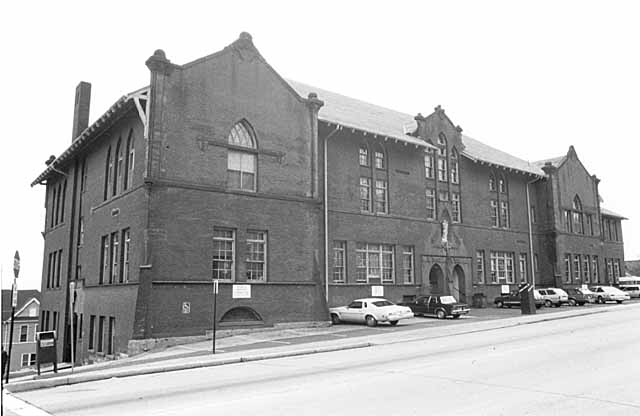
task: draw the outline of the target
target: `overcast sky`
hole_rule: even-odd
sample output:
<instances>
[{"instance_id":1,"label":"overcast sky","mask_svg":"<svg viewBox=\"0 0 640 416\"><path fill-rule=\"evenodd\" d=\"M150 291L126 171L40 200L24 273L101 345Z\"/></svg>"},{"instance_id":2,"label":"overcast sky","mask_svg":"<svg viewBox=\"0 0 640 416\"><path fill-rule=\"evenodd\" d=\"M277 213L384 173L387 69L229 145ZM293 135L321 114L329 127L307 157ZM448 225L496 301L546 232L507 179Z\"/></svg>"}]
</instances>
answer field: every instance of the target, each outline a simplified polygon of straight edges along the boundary
<instances>
[{"instance_id":1,"label":"overcast sky","mask_svg":"<svg viewBox=\"0 0 640 416\"><path fill-rule=\"evenodd\" d=\"M149 72L144 63L155 49L163 49L172 62L180 65L217 51L234 41L243 30L249 32L262 55L283 76L410 114L428 114L439 104L467 135L529 161L564 155L572 144L587 170L601 179L600 190L605 207L630 218L623 222L626 259L640 259L639 121L640 109L640 3L617 1L436 1L404 2L400 1L230 2L195 2L186 1L120 2L15 2L3 2L0 25L3 84L0 100L3 133L0 165L2 182L0 257L3 289L10 285L15 249L21 252L20 288L40 288L43 254L44 186L28 186L43 171L49 154L59 155L70 145L75 87L80 80L92 83L91 123L121 96L149 84Z\"/></svg>"}]
</instances>

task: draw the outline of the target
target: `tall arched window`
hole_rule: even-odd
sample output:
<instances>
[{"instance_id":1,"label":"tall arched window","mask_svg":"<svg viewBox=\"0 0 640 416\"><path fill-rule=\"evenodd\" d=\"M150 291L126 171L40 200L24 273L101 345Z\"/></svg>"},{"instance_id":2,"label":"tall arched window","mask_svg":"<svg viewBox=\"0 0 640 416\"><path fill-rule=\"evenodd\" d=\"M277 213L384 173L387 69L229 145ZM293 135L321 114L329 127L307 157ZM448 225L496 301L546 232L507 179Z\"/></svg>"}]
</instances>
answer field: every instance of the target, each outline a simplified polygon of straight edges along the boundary
<instances>
[{"instance_id":1,"label":"tall arched window","mask_svg":"<svg viewBox=\"0 0 640 416\"><path fill-rule=\"evenodd\" d=\"M124 175L124 190L126 190L132 186L133 174L135 158L135 154L134 143L135 139L133 134L133 130L131 130L128 137L127 141L126 160L125 167L126 171Z\"/></svg>"},{"instance_id":2,"label":"tall arched window","mask_svg":"<svg viewBox=\"0 0 640 416\"><path fill-rule=\"evenodd\" d=\"M451 183L456 184L460 183L459 182L459 170L458 153L455 147L452 148L451 157L450 171L451 179Z\"/></svg>"},{"instance_id":3,"label":"tall arched window","mask_svg":"<svg viewBox=\"0 0 640 416\"><path fill-rule=\"evenodd\" d=\"M359 148L359 165L361 166L368 167L369 165L369 155L368 148L365 144L361 144Z\"/></svg>"},{"instance_id":4,"label":"tall arched window","mask_svg":"<svg viewBox=\"0 0 640 416\"><path fill-rule=\"evenodd\" d=\"M228 168L227 185L231 188L252 191L256 191L256 177L257 145L254 132L249 123L243 120L234 125L228 137L228 143L233 146L228 151Z\"/></svg>"},{"instance_id":5,"label":"tall arched window","mask_svg":"<svg viewBox=\"0 0 640 416\"><path fill-rule=\"evenodd\" d=\"M117 143L115 155L114 154L115 162L114 172L113 189L112 194L115 195L121 192L123 185L124 163L124 149L122 145L122 141L120 137Z\"/></svg>"},{"instance_id":6,"label":"tall arched window","mask_svg":"<svg viewBox=\"0 0 640 416\"><path fill-rule=\"evenodd\" d=\"M446 137L441 132L438 137L438 158L437 162L438 180L441 181L446 182L448 178L447 177L447 142Z\"/></svg>"},{"instance_id":7,"label":"tall arched window","mask_svg":"<svg viewBox=\"0 0 640 416\"><path fill-rule=\"evenodd\" d=\"M583 214L583 210L580 198L576 195L573 201L573 230L580 234L584 234Z\"/></svg>"},{"instance_id":8,"label":"tall arched window","mask_svg":"<svg viewBox=\"0 0 640 416\"><path fill-rule=\"evenodd\" d=\"M489 177L489 190L492 191L496 191L496 182L495 178L493 174L490 174Z\"/></svg>"},{"instance_id":9,"label":"tall arched window","mask_svg":"<svg viewBox=\"0 0 640 416\"><path fill-rule=\"evenodd\" d=\"M111 156L111 147L109 147L107 153L105 164L105 177L103 197L106 201L109 195L109 191L111 188L113 176L112 177L113 166L113 162Z\"/></svg>"},{"instance_id":10,"label":"tall arched window","mask_svg":"<svg viewBox=\"0 0 640 416\"><path fill-rule=\"evenodd\" d=\"M498 186L500 194L501 193L506 193L508 192L507 187L507 183L505 178L501 175L499 179Z\"/></svg>"}]
</instances>

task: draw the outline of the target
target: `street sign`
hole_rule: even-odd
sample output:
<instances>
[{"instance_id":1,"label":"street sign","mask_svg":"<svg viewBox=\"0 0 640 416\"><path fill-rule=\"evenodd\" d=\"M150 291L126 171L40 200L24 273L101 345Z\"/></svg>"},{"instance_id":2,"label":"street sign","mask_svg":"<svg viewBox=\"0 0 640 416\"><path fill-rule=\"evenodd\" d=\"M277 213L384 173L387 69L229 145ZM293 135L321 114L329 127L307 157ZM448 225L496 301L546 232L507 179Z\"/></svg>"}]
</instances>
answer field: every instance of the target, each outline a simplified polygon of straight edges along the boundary
<instances>
[{"instance_id":1,"label":"street sign","mask_svg":"<svg viewBox=\"0 0 640 416\"><path fill-rule=\"evenodd\" d=\"M232 288L232 298L235 299L246 299L251 298L251 285L246 285L234 284Z\"/></svg>"},{"instance_id":2,"label":"street sign","mask_svg":"<svg viewBox=\"0 0 640 416\"><path fill-rule=\"evenodd\" d=\"M219 292L219 280L215 279L213 282L213 289L215 294L218 294Z\"/></svg>"},{"instance_id":3,"label":"street sign","mask_svg":"<svg viewBox=\"0 0 640 416\"><path fill-rule=\"evenodd\" d=\"M14 274L15 278L17 278L19 274L20 268L20 257L18 251L16 251L14 257L14 268L13 266Z\"/></svg>"},{"instance_id":4,"label":"street sign","mask_svg":"<svg viewBox=\"0 0 640 416\"><path fill-rule=\"evenodd\" d=\"M374 297L380 297L384 296L384 287L382 286L371 286L371 296Z\"/></svg>"},{"instance_id":5,"label":"street sign","mask_svg":"<svg viewBox=\"0 0 640 416\"><path fill-rule=\"evenodd\" d=\"M17 307L18 297L18 293L17 282L14 278L14 282L12 286L12 308L16 308Z\"/></svg>"}]
</instances>

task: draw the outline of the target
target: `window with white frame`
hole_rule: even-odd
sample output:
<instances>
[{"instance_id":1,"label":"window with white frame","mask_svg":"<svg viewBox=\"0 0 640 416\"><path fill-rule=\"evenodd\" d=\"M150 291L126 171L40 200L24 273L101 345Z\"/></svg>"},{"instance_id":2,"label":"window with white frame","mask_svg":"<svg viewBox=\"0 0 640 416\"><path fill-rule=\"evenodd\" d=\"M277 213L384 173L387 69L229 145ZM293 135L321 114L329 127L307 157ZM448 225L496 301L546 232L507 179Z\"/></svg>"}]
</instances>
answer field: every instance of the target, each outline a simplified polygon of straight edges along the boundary
<instances>
[{"instance_id":1,"label":"window with white frame","mask_svg":"<svg viewBox=\"0 0 640 416\"><path fill-rule=\"evenodd\" d=\"M491 212L490 210L491 218L491 223L493 227L499 227L498 205L498 204L496 200L491 200L490 203Z\"/></svg>"},{"instance_id":2,"label":"window with white frame","mask_svg":"<svg viewBox=\"0 0 640 416\"><path fill-rule=\"evenodd\" d=\"M605 259L607 272L608 283L613 283L614 279L613 268L613 264L612 259Z\"/></svg>"},{"instance_id":3,"label":"window with white frame","mask_svg":"<svg viewBox=\"0 0 640 416\"><path fill-rule=\"evenodd\" d=\"M581 257L579 254L575 254L573 258L573 267L574 279L576 282L581 280Z\"/></svg>"},{"instance_id":4,"label":"window with white frame","mask_svg":"<svg viewBox=\"0 0 640 416\"><path fill-rule=\"evenodd\" d=\"M230 229L214 228L213 239L212 273L213 280L214 279L233 281L235 276L234 257L235 259L235 231Z\"/></svg>"},{"instance_id":5,"label":"window with white frame","mask_svg":"<svg viewBox=\"0 0 640 416\"><path fill-rule=\"evenodd\" d=\"M415 280L414 275L414 246L403 246L402 260L403 260L403 279L405 284L413 284Z\"/></svg>"},{"instance_id":6,"label":"window with white frame","mask_svg":"<svg viewBox=\"0 0 640 416\"><path fill-rule=\"evenodd\" d=\"M599 273L598 256L593 256L592 259L592 266L591 270L592 270L593 283L599 283Z\"/></svg>"},{"instance_id":7,"label":"window with white frame","mask_svg":"<svg viewBox=\"0 0 640 416\"><path fill-rule=\"evenodd\" d=\"M565 274L564 272L565 278L565 283L571 283L571 255L569 254L565 254L564 258Z\"/></svg>"},{"instance_id":8,"label":"window with white frame","mask_svg":"<svg viewBox=\"0 0 640 416\"><path fill-rule=\"evenodd\" d=\"M614 273L615 283L617 283L620 276L620 271L621 269L620 264L620 260L618 259L613 259L612 262L613 260Z\"/></svg>"},{"instance_id":9,"label":"window with white frame","mask_svg":"<svg viewBox=\"0 0 640 416\"><path fill-rule=\"evenodd\" d=\"M381 151L375 151L374 154L375 161L375 165L376 169L384 169L386 168L385 159L384 153Z\"/></svg>"},{"instance_id":10,"label":"window with white frame","mask_svg":"<svg viewBox=\"0 0 640 416\"><path fill-rule=\"evenodd\" d=\"M507 193L507 185L506 180L502 177L500 177L498 183L499 192L502 193Z\"/></svg>"},{"instance_id":11,"label":"window with white frame","mask_svg":"<svg viewBox=\"0 0 640 416\"><path fill-rule=\"evenodd\" d=\"M235 147L228 149L228 159L227 184L230 188L248 191L256 191L256 168L257 156L256 151L257 147L252 127L244 120L235 124L228 137L228 143Z\"/></svg>"},{"instance_id":12,"label":"window with white frame","mask_svg":"<svg viewBox=\"0 0 640 416\"><path fill-rule=\"evenodd\" d=\"M130 229L127 228L122 231L123 248L122 259L122 271L120 281L125 283L129 282L130 274L130 250L131 242L130 233Z\"/></svg>"},{"instance_id":13,"label":"window with white frame","mask_svg":"<svg viewBox=\"0 0 640 416\"><path fill-rule=\"evenodd\" d=\"M493 251L491 251L491 265L492 283L503 283L512 284L515 282L514 275L514 257L513 253Z\"/></svg>"},{"instance_id":14,"label":"window with white frame","mask_svg":"<svg viewBox=\"0 0 640 416\"><path fill-rule=\"evenodd\" d=\"M522 283L526 283L528 279L527 278L527 257L526 253L520 253L519 256L519 268L520 282Z\"/></svg>"},{"instance_id":15,"label":"window with white frame","mask_svg":"<svg viewBox=\"0 0 640 416\"><path fill-rule=\"evenodd\" d=\"M584 225L583 220L582 205L579 197L576 195L573 201L573 230L577 233L584 234Z\"/></svg>"},{"instance_id":16,"label":"window with white frame","mask_svg":"<svg viewBox=\"0 0 640 416\"><path fill-rule=\"evenodd\" d=\"M435 189L428 189L430 188L426 189L426 213L427 219L431 220L435 219L436 207Z\"/></svg>"},{"instance_id":17,"label":"window with white frame","mask_svg":"<svg viewBox=\"0 0 640 416\"><path fill-rule=\"evenodd\" d=\"M484 250L476 250L476 282L479 284L485 284L485 254Z\"/></svg>"},{"instance_id":18,"label":"window with white frame","mask_svg":"<svg viewBox=\"0 0 640 416\"><path fill-rule=\"evenodd\" d=\"M430 150L425 153L424 157L425 177L430 179L434 178L434 159L433 152Z\"/></svg>"},{"instance_id":19,"label":"window with white frame","mask_svg":"<svg viewBox=\"0 0 640 416\"><path fill-rule=\"evenodd\" d=\"M127 152L126 167L126 171L124 179L124 188L125 190L131 187L133 183L133 177L135 162L135 138L132 131L130 131L129 136L127 140Z\"/></svg>"},{"instance_id":20,"label":"window with white frame","mask_svg":"<svg viewBox=\"0 0 640 416\"><path fill-rule=\"evenodd\" d=\"M375 184L375 208L376 212L381 213L388 213L388 198L387 181L383 180L376 179Z\"/></svg>"},{"instance_id":21,"label":"window with white frame","mask_svg":"<svg viewBox=\"0 0 640 416\"><path fill-rule=\"evenodd\" d=\"M26 343L28 340L28 325L21 325L20 327L19 338L19 342L22 343Z\"/></svg>"},{"instance_id":22,"label":"window with white frame","mask_svg":"<svg viewBox=\"0 0 640 416\"><path fill-rule=\"evenodd\" d=\"M369 158L368 149L365 145L361 145L359 148L359 162L360 166L368 167L369 165Z\"/></svg>"},{"instance_id":23,"label":"window with white frame","mask_svg":"<svg viewBox=\"0 0 640 416\"><path fill-rule=\"evenodd\" d=\"M500 204L500 216L501 226L504 228L509 228L510 226L509 205L509 203L505 201L501 201Z\"/></svg>"},{"instance_id":24,"label":"window with white frame","mask_svg":"<svg viewBox=\"0 0 640 416\"><path fill-rule=\"evenodd\" d=\"M360 183L359 181L360 189L360 210L363 212L371 212L371 179L367 177L360 177Z\"/></svg>"},{"instance_id":25,"label":"window with white frame","mask_svg":"<svg viewBox=\"0 0 640 416\"><path fill-rule=\"evenodd\" d=\"M356 280L359 282L368 282L374 279L380 279L382 283L393 283L394 279L394 255L393 246L382 244L357 243L356 248Z\"/></svg>"},{"instance_id":26,"label":"window with white frame","mask_svg":"<svg viewBox=\"0 0 640 416\"><path fill-rule=\"evenodd\" d=\"M110 244L109 235L104 235L106 236L102 236L101 243L101 267L99 279L99 284L104 284L106 278L107 280L109 276L110 259L109 255L110 251Z\"/></svg>"},{"instance_id":27,"label":"window with white frame","mask_svg":"<svg viewBox=\"0 0 640 416\"><path fill-rule=\"evenodd\" d=\"M590 283L590 256L588 255L583 255L583 265L582 269L583 275L583 283Z\"/></svg>"},{"instance_id":28,"label":"window with white frame","mask_svg":"<svg viewBox=\"0 0 640 416\"><path fill-rule=\"evenodd\" d=\"M346 274L345 270L346 262L346 241L333 241L333 283L346 283Z\"/></svg>"},{"instance_id":29,"label":"window with white frame","mask_svg":"<svg viewBox=\"0 0 640 416\"><path fill-rule=\"evenodd\" d=\"M457 150L453 147L451 154L451 163L450 167L451 183L458 184L459 182L459 167L458 154Z\"/></svg>"},{"instance_id":30,"label":"window with white frame","mask_svg":"<svg viewBox=\"0 0 640 416\"><path fill-rule=\"evenodd\" d=\"M110 254L111 264L111 271L109 279L110 284L118 282L119 276L119 264L120 256L119 251L120 245L118 232L111 233L111 250Z\"/></svg>"},{"instance_id":31,"label":"window with white frame","mask_svg":"<svg viewBox=\"0 0 640 416\"><path fill-rule=\"evenodd\" d=\"M455 192L453 192L451 196L452 198L452 222L457 223L461 221L460 204L460 194Z\"/></svg>"},{"instance_id":32,"label":"window with white frame","mask_svg":"<svg viewBox=\"0 0 640 416\"><path fill-rule=\"evenodd\" d=\"M24 353L22 354L21 355L21 367L30 367L36 365L36 354L34 353Z\"/></svg>"},{"instance_id":33,"label":"window with white frame","mask_svg":"<svg viewBox=\"0 0 640 416\"><path fill-rule=\"evenodd\" d=\"M496 191L496 182L495 177L491 174L490 173L488 182L489 186L489 190L492 191Z\"/></svg>"},{"instance_id":34,"label":"window with white frame","mask_svg":"<svg viewBox=\"0 0 640 416\"><path fill-rule=\"evenodd\" d=\"M267 231L257 231L249 230L247 233L247 246L246 269L246 277L248 281L266 281L266 274L267 270L266 266L267 250Z\"/></svg>"},{"instance_id":35,"label":"window with white frame","mask_svg":"<svg viewBox=\"0 0 640 416\"><path fill-rule=\"evenodd\" d=\"M446 182L447 180L447 161L445 158L439 157L437 162L438 168L438 180L441 181Z\"/></svg>"}]
</instances>

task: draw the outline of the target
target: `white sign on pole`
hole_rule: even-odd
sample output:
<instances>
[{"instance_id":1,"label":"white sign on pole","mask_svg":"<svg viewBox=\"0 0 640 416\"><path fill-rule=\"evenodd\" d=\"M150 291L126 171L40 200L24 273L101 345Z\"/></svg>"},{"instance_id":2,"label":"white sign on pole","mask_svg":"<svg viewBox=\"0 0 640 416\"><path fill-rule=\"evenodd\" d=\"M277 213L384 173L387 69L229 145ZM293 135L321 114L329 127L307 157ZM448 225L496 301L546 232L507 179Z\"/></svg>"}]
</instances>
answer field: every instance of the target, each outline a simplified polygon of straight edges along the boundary
<instances>
[{"instance_id":1,"label":"white sign on pole","mask_svg":"<svg viewBox=\"0 0 640 416\"><path fill-rule=\"evenodd\" d=\"M501 285L501 294L509 294L510 292L510 290L509 285Z\"/></svg>"},{"instance_id":2,"label":"white sign on pole","mask_svg":"<svg viewBox=\"0 0 640 416\"><path fill-rule=\"evenodd\" d=\"M190 310L191 306L190 302L183 302L182 305L182 314L190 314Z\"/></svg>"},{"instance_id":3,"label":"white sign on pole","mask_svg":"<svg viewBox=\"0 0 640 416\"><path fill-rule=\"evenodd\" d=\"M251 298L251 285L246 285L234 284L232 288L232 298L235 299L246 299Z\"/></svg>"},{"instance_id":4,"label":"white sign on pole","mask_svg":"<svg viewBox=\"0 0 640 416\"><path fill-rule=\"evenodd\" d=\"M384 296L384 287L382 286L372 286L371 289L371 295L374 297L380 297Z\"/></svg>"},{"instance_id":5,"label":"white sign on pole","mask_svg":"<svg viewBox=\"0 0 640 416\"><path fill-rule=\"evenodd\" d=\"M18 299L18 293L17 282L14 278L14 282L12 288L12 306L13 308L17 307Z\"/></svg>"},{"instance_id":6,"label":"white sign on pole","mask_svg":"<svg viewBox=\"0 0 640 416\"><path fill-rule=\"evenodd\" d=\"M213 288L214 294L218 294L219 292L219 279L218 281L217 279L213 281Z\"/></svg>"}]
</instances>

